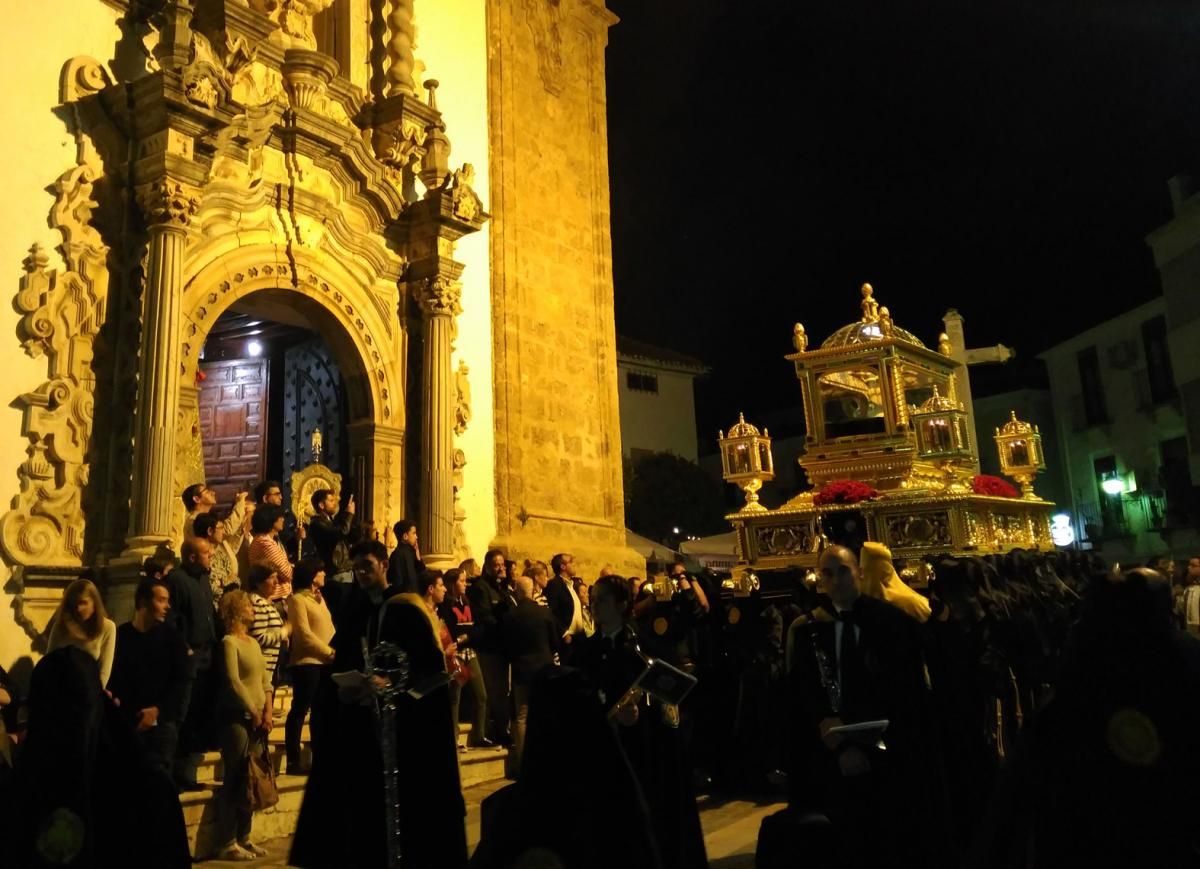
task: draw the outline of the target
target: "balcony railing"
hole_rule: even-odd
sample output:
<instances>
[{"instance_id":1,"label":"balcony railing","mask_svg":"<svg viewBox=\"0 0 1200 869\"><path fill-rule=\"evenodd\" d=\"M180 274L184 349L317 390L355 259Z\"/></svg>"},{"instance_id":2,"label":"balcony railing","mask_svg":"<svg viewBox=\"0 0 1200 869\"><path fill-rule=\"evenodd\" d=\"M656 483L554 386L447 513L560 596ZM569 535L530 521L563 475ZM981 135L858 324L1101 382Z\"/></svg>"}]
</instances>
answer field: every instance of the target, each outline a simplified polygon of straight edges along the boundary
<instances>
[{"instance_id":1,"label":"balcony railing","mask_svg":"<svg viewBox=\"0 0 1200 869\"><path fill-rule=\"evenodd\" d=\"M1126 494L1112 498L1110 505L1104 510L1098 502L1089 502L1079 505L1077 520L1084 538L1092 542L1100 542L1129 536L1139 533L1161 531L1168 527L1165 493L1158 491L1146 491Z\"/></svg>"}]
</instances>

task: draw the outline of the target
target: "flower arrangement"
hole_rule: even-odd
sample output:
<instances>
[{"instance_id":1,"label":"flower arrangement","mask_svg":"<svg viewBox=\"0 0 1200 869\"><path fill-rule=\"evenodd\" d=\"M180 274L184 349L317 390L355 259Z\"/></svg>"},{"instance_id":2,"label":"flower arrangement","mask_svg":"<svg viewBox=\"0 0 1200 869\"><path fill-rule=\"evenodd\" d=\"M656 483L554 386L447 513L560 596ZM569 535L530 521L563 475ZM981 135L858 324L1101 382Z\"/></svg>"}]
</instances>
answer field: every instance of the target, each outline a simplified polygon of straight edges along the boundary
<instances>
[{"instance_id":1,"label":"flower arrangement","mask_svg":"<svg viewBox=\"0 0 1200 869\"><path fill-rule=\"evenodd\" d=\"M1019 491L1011 484L1002 478L992 475L979 474L973 478L972 487L975 494L996 497L1019 498Z\"/></svg>"},{"instance_id":2,"label":"flower arrangement","mask_svg":"<svg viewBox=\"0 0 1200 869\"><path fill-rule=\"evenodd\" d=\"M879 492L868 484L855 480L834 480L826 484L813 496L813 505L845 504L852 504L867 500L871 500L879 496Z\"/></svg>"}]
</instances>

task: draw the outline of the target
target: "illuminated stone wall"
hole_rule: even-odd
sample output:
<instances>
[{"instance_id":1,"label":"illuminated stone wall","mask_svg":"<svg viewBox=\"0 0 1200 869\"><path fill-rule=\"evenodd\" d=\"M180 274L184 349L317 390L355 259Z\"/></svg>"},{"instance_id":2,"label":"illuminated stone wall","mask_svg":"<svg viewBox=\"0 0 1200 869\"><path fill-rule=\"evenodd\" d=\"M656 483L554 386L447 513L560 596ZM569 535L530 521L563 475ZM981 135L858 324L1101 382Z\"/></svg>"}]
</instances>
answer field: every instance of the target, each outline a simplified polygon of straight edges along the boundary
<instances>
[{"instance_id":1,"label":"illuminated stone wall","mask_svg":"<svg viewBox=\"0 0 1200 869\"><path fill-rule=\"evenodd\" d=\"M625 546L611 256L604 58L608 29L616 19L596 0L489 0L489 103L491 138L490 186L496 437L497 542L516 560L529 557L547 560L555 551L572 550L589 573L606 562L640 575L645 563Z\"/></svg>"}]
</instances>

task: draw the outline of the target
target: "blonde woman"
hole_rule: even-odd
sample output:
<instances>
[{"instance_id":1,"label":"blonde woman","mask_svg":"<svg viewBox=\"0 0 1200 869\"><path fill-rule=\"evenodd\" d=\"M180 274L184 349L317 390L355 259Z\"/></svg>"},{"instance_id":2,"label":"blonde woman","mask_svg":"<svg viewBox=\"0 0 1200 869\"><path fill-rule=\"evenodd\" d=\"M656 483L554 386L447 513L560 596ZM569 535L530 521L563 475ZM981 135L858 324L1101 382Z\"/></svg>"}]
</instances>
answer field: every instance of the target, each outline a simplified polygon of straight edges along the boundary
<instances>
[{"instance_id":1,"label":"blonde woman","mask_svg":"<svg viewBox=\"0 0 1200 869\"><path fill-rule=\"evenodd\" d=\"M245 801L247 761L253 751L258 751L273 725L273 705L271 677L259 642L249 635L255 619L255 608L248 593L235 590L225 594L220 603L220 614L226 629L223 645L225 670L232 693L231 711L221 729L220 740L224 777L218 803L218 859L228 861L249 861L267 854L250 841L253 813Z\"/></svg>"},{"instance_id":2,"label":"blonde woman","mask_svg":"<svg viewBox=\"0 0 1200 869\"><path fill-rule=\"evenodd\" d=\"M548 566L543 562L537 561L527 561L522 575L533 581L534 591L533 601L540 606L549 606L545 592L550 579Z\"/></svg>"},{"instance_id":3,"label":"blonde woman","mask_svg":"<svg viewBox=\"0 0 1200 869\"><path fill-rule=\"evenodd\" d=\"M88 579L78 579L68 586L61 604L54 616L48 642L47 653L68 645L76 646L91 655L98 662L102 689L106 688L111 674L115 647L116 627L113 621L108 619L98 588Z\"/></svg>"}]
</instances>

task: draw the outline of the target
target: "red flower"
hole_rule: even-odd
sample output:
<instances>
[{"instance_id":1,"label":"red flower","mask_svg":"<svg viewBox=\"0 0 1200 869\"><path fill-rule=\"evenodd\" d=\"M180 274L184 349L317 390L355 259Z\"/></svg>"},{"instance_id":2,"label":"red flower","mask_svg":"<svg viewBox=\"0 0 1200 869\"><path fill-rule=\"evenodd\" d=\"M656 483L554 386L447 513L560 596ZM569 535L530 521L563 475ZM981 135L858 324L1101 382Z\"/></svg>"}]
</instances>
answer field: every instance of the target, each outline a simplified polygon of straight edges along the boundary
<instances>
[{"instance_id":1,"label":"red flower","mask_svg":"<svg viewBox=\"0 0 1200 869\"><path fill-rule=\"evenodd\" d=\"M814 496L813 501L814 505L843 504L852 504L878 497L879 492L868 484L855 480L835 480L824 485Z\"/></svg>"},{"instance_id":2,"label":"red flower","mask_svg":"<svg viewBox=\"0 0 1200 869\"><path fill-rule=\"evenodd\" d=\"M1016 498L1020 496L1017 489L1007 481L997 476L980 474L973 478L973 490L976 494L995 497Z\"/></svg>"},{"instance_id":3,"label":"red flower","mask_svg":"<svg viewBox=\"0 0 1200 869\"><path fill-rule=\"evenodd\" d=\"M196 385L198 385L207 379L206 373L201 370L197 369L195 380Z\"/></svg>"}]
</instances>

